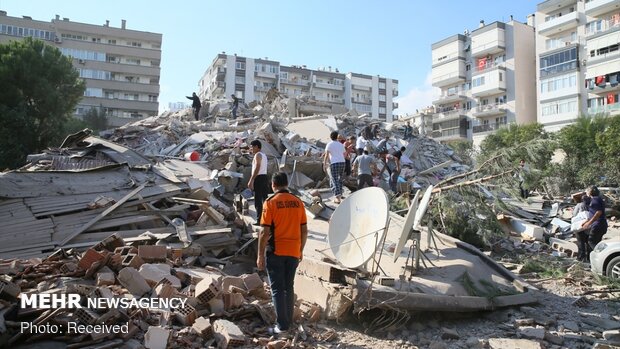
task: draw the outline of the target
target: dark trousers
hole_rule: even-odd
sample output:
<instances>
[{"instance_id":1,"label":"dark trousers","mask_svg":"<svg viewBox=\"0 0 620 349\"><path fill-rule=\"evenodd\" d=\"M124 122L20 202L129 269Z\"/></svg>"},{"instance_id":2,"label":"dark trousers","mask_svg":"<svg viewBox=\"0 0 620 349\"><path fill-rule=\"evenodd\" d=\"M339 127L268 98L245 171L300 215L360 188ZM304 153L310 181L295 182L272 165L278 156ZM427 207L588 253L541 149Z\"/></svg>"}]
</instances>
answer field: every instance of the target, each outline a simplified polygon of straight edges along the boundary
<instances>
[{"instance_id":1,"label":"dark trousers","mask_svg":"<svg viewBox=\"0 0 620 349\"><path fill-rule=\"evenodd\" d=\"M199 105L198 107L194 107L194 112L195 120L198 121L199 119L199 113L201 108Z\"/></svg>"},{"instance_id":2,"label":"dark trousers","mask_svg":"<svg viewBox=\"0 0 620 349\"><path fill-rule=\"evenodd\" d=\"M257 223L259 223L260 225L263 208L263 202L267 199L269 190L269 181L267 175L258 175L254 181L254 202L257 215Z\"/></svg>"},{"instance_id":3,"label":"dark trousers","mask_svg":"<svg viewBox=\"0 0 620 349\"><path fill-rule=\"evenodd\" d=\"M577 259L581 261L587 261L589 257L589 253L591 252L591 249L588 243L588 239L589 239L588 235L588 231L587 229L579 232L576 234L577 240L578 254Z\"/></svg>"},{"instance_id":4,"label":"dark trousers","mask_svg":"<svg viewBox=\"0 0 620 349\"><path fill-rule=\"evenodd\" d=\"M369 174L359 174L358 177L357 182L358 186L358 190L366 187L370 187L374 186L373 179L371 175Z\"/></svg>"},{"instance_id":5,"label":"dark trousers","mask_svg":"<svg viewBox=\"0 0 620 349\"><path fill-rule=\"evenodd\" d=\"M588 235L588 246L589 244L590 251L594 249L597 244L601 241L603 236L606 234L608 226L606 225L599 224L591 228L591 229Z\"/></svg>"},{"instance_id":6,"label":"dark trousers","mask_svg":"<svg viewBox=\"0 0 620 349\"><path fill-rule=\"evenodd\" d=\"M266 267L269 278L273 302L275 307L278 327L282 330L288 330L293 323L293 315L295 298L294 289L294 279L299 262L299 258L287 256L278 256L269 252L266 257Z\"/></svg>"},{"instance_id":7,"label":"dark trousers","mask_svg":"<svg viewBox=\"0 0 620 349\"><path fill-rule=\"evenodd\" d=\"M520 194L521 198L523 198L524 199L529 197L529 190L524 188L522 183L519 184Z\"/></svg>"},{"instance_id":8,"label":"dark trousers","mask_svg":"<svg viewBox=\"0 0 620 349\"><path fill-rule=\"evenodd\" d=\"M351 175L351 160L349 159L345 159L345 170L344 172L347 176Z\"/></svg>"}]
</instances>

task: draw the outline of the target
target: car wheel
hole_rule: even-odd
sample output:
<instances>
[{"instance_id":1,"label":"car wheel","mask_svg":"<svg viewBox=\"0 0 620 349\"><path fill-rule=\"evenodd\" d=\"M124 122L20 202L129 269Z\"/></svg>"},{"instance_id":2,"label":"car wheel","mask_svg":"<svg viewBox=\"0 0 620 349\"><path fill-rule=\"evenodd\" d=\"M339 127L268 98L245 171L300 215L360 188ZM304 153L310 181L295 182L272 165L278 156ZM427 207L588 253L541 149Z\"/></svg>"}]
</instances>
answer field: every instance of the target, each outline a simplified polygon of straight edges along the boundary
<instances>
[{"instance_id":1,"label":"car wheel","mask_svg":"<svg viewBox=\"0 0 620 349\"><path fill-rule=\"evenodd\" d=\"M620 256L617 256L611 260L608 264L606 270L606 276L613 279L620 279Z\"/></svg>"}]
</instances>

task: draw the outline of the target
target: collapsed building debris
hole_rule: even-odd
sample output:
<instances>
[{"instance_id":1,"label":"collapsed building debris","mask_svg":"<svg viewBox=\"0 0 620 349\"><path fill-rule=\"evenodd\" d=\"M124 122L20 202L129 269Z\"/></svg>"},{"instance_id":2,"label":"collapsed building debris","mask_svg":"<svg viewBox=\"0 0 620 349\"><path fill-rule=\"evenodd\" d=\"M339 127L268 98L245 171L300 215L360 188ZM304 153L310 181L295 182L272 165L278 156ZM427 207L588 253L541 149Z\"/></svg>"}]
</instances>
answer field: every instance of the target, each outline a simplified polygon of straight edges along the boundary
<instances>
[{"instance_id":1,"label":"collapsed building debris","mask_svg":"<svg viewBox=\"0 0 620 349\"><path fill-rule=\"evenodd\" d=\"M322 197L329 195L321 158L330 130L337 130L346 135L357 135L367 125L378 122L351 111L327 109L320 102L302 98L287 98L273 92L267 101L239 107L239 119L231 119L227 102L210 102L205 111L209 117L204 121L194 121L191 111L185 110L149 118L92 137L87 130L68 137L60 147L30 156L28 164L21 169L0 174L0 215L7 223L0 228L5 243L0 246L0 268L9 277L1 280L5 324L12 344L47 339L65 342L74 347L99 344L123 347L172 348L215 345L222 348L240 345L316 347L316 342L334 340L334 333L317 322L322 318L340 320L351 314L382 312L369 326L379 331L407 319L409 311L480 311L535 302L534 288L472 246L434 230L430 223L420 232L418 245L424 270L410 263L414 253L412 238L393 263L382 262L381 274L369 266L353 269L343 267L327 250L326 221L336 207ZM252 159L247 143L260 138L269 163L268 173L284 170L290 174L291 187L297 191L314 217L309 230L308 254L300 265L294 286L298 297L294 316L303 324L293 336L276 345L265 329L275 319L268 288L255 270L255 233L252 229L251 192L243 191L249 179ZM405 149L398 193L404 196L469 170L450 148L418 134L405 141L396 125L379 122L382 136L390 135L389 148ZM76 293L86 298L183 299L187 302L180 308L70 310L17 309L18 298L38 292L54 294ZM507 220L507 234L517 233L522 242L543 240L552 224L551 216L518 202L506 206L500 221ZM128 332L120 336L22 336L16 333L18 322L27 320L37 324L65 325L73 320L86 324L128 325ZM384 243L378 247L376 258L387 252L393 254L404 224L403 218L391 212ZM377 148L378 138L370 141L369 149ZM388 189L385 178L376 184ZM356 190L354 181L346 181L351 190ZM552 240L566 251L571 248Z\"/></svg>"}]
</instances>

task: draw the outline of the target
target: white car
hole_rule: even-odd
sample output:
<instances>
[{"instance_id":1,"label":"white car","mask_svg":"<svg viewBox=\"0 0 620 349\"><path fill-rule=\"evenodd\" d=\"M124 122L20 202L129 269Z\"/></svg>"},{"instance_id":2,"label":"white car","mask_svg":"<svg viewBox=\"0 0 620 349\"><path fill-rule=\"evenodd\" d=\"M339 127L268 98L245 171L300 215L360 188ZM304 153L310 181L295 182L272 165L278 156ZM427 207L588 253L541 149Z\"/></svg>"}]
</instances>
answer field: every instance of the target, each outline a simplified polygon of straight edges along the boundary
<instances>
[{"instance_id":1,"label":"white car","mask_svg":"<svg viewBox=\"0 0 620 349\"><path fill-rule=\"evenodd\" d=\"M614 279L620 279L620 237L615 237L615 238L604 240L598 243L590 254L590 262L592 271Z\"/></svg>"}]
</instances>

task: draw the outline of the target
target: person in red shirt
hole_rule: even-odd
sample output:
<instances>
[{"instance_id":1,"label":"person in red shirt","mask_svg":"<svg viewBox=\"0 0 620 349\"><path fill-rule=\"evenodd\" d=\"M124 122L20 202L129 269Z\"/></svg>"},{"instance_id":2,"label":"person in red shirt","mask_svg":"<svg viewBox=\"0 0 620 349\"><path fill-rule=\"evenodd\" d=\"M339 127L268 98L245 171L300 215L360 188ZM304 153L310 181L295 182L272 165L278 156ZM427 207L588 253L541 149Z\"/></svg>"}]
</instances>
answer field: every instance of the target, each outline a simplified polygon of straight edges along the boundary
<instances>
[{"instance_id":1,"label":"person in red shirt","mask_svg":"<svg viewBox=\"0 0 620 349\"><path fill-rule=\"evenodd\" d=\"M262 231L259 233L258 242L257 266L259 270L267 270L270 284L273 302L276 310L277 324L273 329L275 334L288 330L293 322L293 314L295 297L294 292L294 279L297 267L303 256L303 252L307 239L307 219L303 202L297 197L288 191L288 179L286 173L280 172L273 175L272 180L272 188L275 194L267 199L264 204L261 220Z\"/></svg>"}]
</instances>

